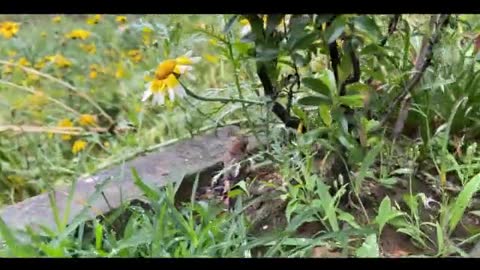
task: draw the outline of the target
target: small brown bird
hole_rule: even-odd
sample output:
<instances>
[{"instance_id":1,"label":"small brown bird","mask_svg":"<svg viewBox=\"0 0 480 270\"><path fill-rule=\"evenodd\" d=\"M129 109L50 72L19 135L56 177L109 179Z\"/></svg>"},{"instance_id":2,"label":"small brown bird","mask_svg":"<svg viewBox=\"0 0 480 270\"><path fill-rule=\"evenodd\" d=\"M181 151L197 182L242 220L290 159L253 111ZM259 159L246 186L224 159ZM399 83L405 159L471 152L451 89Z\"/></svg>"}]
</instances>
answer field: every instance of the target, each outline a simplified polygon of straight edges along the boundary
<instances>
[{"instance_id":1,"label":"small brown bird","mask_svg":"<svg viewBox=\"0 0 480 270\"><path fill-rule=\"evenodd\" d=\"M228 145L227 150L223 157L223 166L225 170L223 177L223 200L228 207L229 203L228 193L231 187L235 185L238 180L244 175L245 170L245 166L241 166L240 164L236 164L247 156L248 137L244 136L240 136L238 137L234 137L230 140Z\"/></svg>"}]
</instances>

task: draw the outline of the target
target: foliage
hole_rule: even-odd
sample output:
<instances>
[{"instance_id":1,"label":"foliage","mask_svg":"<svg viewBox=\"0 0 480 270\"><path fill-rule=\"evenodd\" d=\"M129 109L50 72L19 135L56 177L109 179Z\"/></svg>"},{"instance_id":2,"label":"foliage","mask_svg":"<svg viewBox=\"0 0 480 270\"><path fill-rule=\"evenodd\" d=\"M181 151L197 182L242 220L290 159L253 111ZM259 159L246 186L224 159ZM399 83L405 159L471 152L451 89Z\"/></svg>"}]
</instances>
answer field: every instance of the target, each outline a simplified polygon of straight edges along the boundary
<instances>
[{"instance_id":1,"label":"foliage","mask_svg":"<svg viewBox=\"0 0 480 270\"><path fill-rule=\"evenodd\" d=\"M0 232L7 247L0 250L5 256L128 257L308 256L315 247L328 246L348 256L375 257L387 255L381 244L387 227L408 238L428 256L466 255L465 246L474 240L480 230L463 224L477 212L471 211L477 200L479 159L476 143L479 133L479 28L477 15L320 15L251 14L227 16L113 16L109 15L33 16L0 16L0 35L0 204L12 204L46 191L59 184L68 183L85 173L92 173L169 140L188 137L205 130L234 122L247 132L265 142L254 163L271 162L286 183L279 188L286 203L285 215L287 222L285 233L256 237L250 233L243 203L251 194L242 191L234 211L224 213L214 202L191 201L175 207L173 186L159 192L147 186L137 177L135 182L148 198L150 208L126 206L118 210L118 216L128 215L121 233L115 231L112 221L99 219L89 222L80 218L72 226L57 216L58 232L47 232L45 237L32 232L19 236L0 222ZM296 231L312 222L322 227L309 237L300 236ZM458 236L461 228L466 228L466 235Z\"/></svg>"}]
</instances>

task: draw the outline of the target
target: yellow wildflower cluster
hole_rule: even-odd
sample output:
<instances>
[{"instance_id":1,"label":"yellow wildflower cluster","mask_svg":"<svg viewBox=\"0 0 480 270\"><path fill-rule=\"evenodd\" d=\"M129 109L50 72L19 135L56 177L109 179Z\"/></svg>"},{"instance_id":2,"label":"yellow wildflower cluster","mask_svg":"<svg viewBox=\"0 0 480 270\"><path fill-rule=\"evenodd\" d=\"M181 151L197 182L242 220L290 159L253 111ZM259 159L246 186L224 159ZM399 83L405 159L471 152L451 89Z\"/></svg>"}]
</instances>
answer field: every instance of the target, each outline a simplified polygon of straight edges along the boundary
<instances>
[{"instance_id":1,"label":"yellow wildflower cluster","mask_svg":"<svg viewBox=\"0 0 480 270\"><path fill-rule=\"evenodd\" d=\"M15 22L10 21L0 22L0 36L1 34L4 38L9 39L15 36L19 30L19 24Z\"/></svg>"},{"instance_id":2,"label":"yellow wildflower cluster","mask_svg":"<svg viewBox=\"0 0 480 270\"><path fill-rule=\"evenodd\" d=\"M72 149L72 153L75 154L76 154L82 151L86 148L87 144L87 142L85 140L79 139L73 143Z\"/></svg>"},{"instance_id":3,"label":"yellow wildflower cluster","mask_svg":"<svg viewBox=\"0 0 480 270\"><path fill-rule=\"evenodd\" d=\"M127 17L125 16L117 16L115 20L118 24L122 25L127 23Z\"/></svg>"},{"instance_id":4,"label":"yellow wildflower cluster","mask_svg":"<svg viewBox=\"0 0 480 270\"><path fill-rule=\"evenodd\" d=\"M46 60L56 65L57 67L62 68L69 68L72 64L71 60L70 60L62 55L60 54L56 54L58 55L49 56L45 57Z\"/></svg>"},{"instance_id":5,"label":"yellow wildflower cluster","mask_svg":"<svg viewBox=\"0 0 480 270\"><path fill-rule=\"evenodd\" d=\"M89 31L81 29L76 29L70 32L65 35L66 37L67 38L75 40L76 39L85 40L90 37L91 33Z\"/></svg>"},{"instance_id":6,"label":"yellow wildflower cluster","mask_svg":"<svg viewBox=\"0 0 480 270\"><path fill-rule=\"evenodd\" d=\"M80 114L78 121L80 125L85 127L90 126L95 126L97 122L96 118L94 115L88 114L82 114L81 116Z\"/></svg>"},{"instance_id":7,"label":"yellow wildflower cluster","mask_svg":"<svg viewBox=\"0 0 480 270\"><path fill-rule=\"evenodd\" d=\"M63 128L72 128L73 126L73 124L71 120L67 118L60 120L57 125L58 127ZM67 141L71 139L73 137L69 134L63 134L61 137L62 140Z\"/></svg>"},{"instance_id":8,"label":"yellow wildflower cluster","mask_svg":"<svg viewBox=\"0 0 480 270\"><path fill-rule=\"evenodd\" d=\"M96 53L96 47L95 43L92 43L88 44L79 44L79 46L81 49L89 54L93 54L92 55Z\"/></svg>"},{"instance_id":9,"label":"yellow wildflower cluster","mask_svg":"<svg viewBox=\"0 0 480 270\"><path fill-rule=\"evenodd\" d=\"M130 58L132 62L136 63L140 62L143 58L141 51L137 49L135 49L127 52L128 57Z\"/></svg>"},{"instance_id":10,"label":"yellow wildflower cluster","mask_svg":"<svg viewBox=\"0 0 480 270\"><path fill-rule=\"evenodd\" d=\"M88 17L86 21L87 23L87 24L91 25L95 25L99 23L102 17L100 14L96 14L96 15Z\"/></svg>"},{"instance_id":11,"label":"yellow wildflower cluster","mask_svg":"<svg viewBox=\"0 0 480 270\"><path fill-rule=\"evenodd\" d=\"M60 23L62 19L62 17L60 16L55 16L52 18L52 22L56 23Z\"/></svg>"}]
</instances>

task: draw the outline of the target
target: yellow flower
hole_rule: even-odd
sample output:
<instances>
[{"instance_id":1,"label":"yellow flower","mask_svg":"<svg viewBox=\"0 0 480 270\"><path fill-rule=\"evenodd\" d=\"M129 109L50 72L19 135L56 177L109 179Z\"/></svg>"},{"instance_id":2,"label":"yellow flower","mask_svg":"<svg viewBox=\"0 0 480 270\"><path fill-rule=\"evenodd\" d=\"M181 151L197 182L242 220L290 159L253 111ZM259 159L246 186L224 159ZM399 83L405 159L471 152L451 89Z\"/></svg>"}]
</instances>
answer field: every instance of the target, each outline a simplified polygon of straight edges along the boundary
<instances>
[{"instance_id":1,"label":"yellow flower","mask_svg":"<svg viewBox=\"0 0 480 270\"><path fill-rule=\"evenodd\" d=\"M78 121L81 126L94 126L96 123L96 117L94 115L88 114L82 114L81 116L80 114Z\"/></svg>"},{"instance_id":2,"label":"yellow flower","mask_svg":"<svg viewBox=\"0 0 480 270\"><path fill-rule=\"evenodd\" d=\"M241 19L239 22L242 27L240 31L240 33L243 37L251 31L251 26L248 20L246 19ZM267 17L265 14L262 18L264 23L264 28L266 28L267 24Z\"/></svg>"},{"instance_id":3,"label":"yellow flower","mask_svg":"<svg viewBox=\"0 0 480 270\"><path fill-rule=\"evenodd\" d=\"M18 61L18 65L25 67L27 67L31 66L31 64L25 57L21 57Z\"/></svg>"},{"instance_id":4,"label":"yellow flower","mask_svg":"<svg viewBox=\"0 0 480 270\"><path fill-rule=\"evenodd\" d=\"M72 147L72 153L75 154L76 154L82 151L86 148L87 144L87 142L83 140L79 139L75 141Z\"/></svg>"},{"instance_id":5,"label":"yellow flower","mask_svg":"<svg viewBox=\"0 0 480 270\"><path fill-rule=\"evenodd\" d=\"M52 18L52 22L56 23L60 23L62 19L62 17L60 16L55 16Z\"/></svg>"},{"instance_id":6,"label":"yellow flower","mask_svg":"<svg viewBox=\"0 0 480 270\"><path fill-rule=\"evenodd\" d=\"M73 39L79 39L83 40L87 39L90 35L91 34L89 31L81 29L76 29L66 34L66 38Z\"/></svg>"},{"instance_id":7,"label":"yellow flower","mask_svg":"<svg viewBox=\"0 0 480 270\"><path fill-rule=\"evenodd\" d=\"M142 55L140 51L141 50L134 49L136 50L131 50L127 53L129 57L131 60L132 61L136 63L140 62L142 59Z\"/></svg>"},{"instance_id":8,"label":"yellow flower","mask_svg":"<svg viewBox=\"0 0 480 270\"><path fill-rule=\"evenodd\" d=\"M19 30L19 24L15 22L7 21L0 23L0 33L4 38L9 39L16 35L16 34Z\"/></svg>"},{"instance_id":9,"label":"yellow flower","mask_svg":"<svg viewBox=\"0 0 480 270\"><path fill-rule=\"evenodd\" d=\"M103 143L104 147L108 149L110 147L110 143L107 141L106 141Z\"/></svg>"},{"instance_id":10,"label":"yellow flower","mask_svg":"<svg viewBox=\"0 0 480 270\"><path fill-rule=\"evenodd\" d=\"M90 54L95 54L96 52L96 45L93 43L89 43L91 44L79 44L80 48L86 52Z\"/></svg>"},{"instance_id":11,"label":"yellow flower","mask_svg":"<svg viewBox=\"0 0 480 270\"><path fill-rule=\"evenodd\" d=\"M58 54L54 56L48 56L47 58L49 61L54 63L57 67L62 68L67 68L71 66L72 64L72 62L67 58L66 58L60 54Z\"/></svg>"},{"instance_id":12,"label":"yellow flower","mask_svg":"<svg viewBox=\"0 0 480 270\"><path fill-rule=\"evenodd\" d=\"M57 125L58 127L63 128L69 128L73 127L73 123L70 121L71 120L66 118L61 120L60 120ZM67 134L63 134L61 137L62 140L67 141L71 139L72 137L71 135Z\"/></svg>"},{"instance_id":13,"label":"yellow flower","mask_svg":"<svg viewBox=\"0 0 480 270\"><path fill-rule=\"evenodd\" d=\"M100 14L97 14L88 18L87 19L87 24L91 25L95 25L99 23L102 17Z\"/></svg>"},{"instance_id":14,"label":"yellow flower","mask_svg":"<svg viewBox=\"0 0 480 270\"><path fill-rule=\"evenodd\" d=\"M246 19L241 19L239 22L242 27L240 31L240 34L243 36L247 34L251 31L251 26L248 20Z\"/></svg>"},{"instance_id":15,"label":"yellow flower","mask_svg":"<svg viewBox=\"0 0 480 270\"><path fill-rule=\"evenodd\" d=\"M127 21L127 17L125 16L117 16L115 20L117 23L121 25L126 23Z\"/></svg>"},{"instance_id":16,"label":"yellow flower","mask_svg":"<svg viewBox=\"0 0 480 270\"><path fill-rule=\"evenodd\" d=\"M95 79L97 77L99 68L98 65L94 64L90 65L90 71L89 76L91 79Z\"/></svg>"},{"instance_id":17,"label":"yellow flower","mask_svg":"<svg viewBox=\"0 0 480 270\"><path fill-rule=\"evenodd\" d=\"M219 57L211 54L204 54L203 56L205 59L206 60L211 63L215 64L219 62Z\"/></svg>"},{"instance_id":18,"label":"yellow flower","mask_svg":"<svg viewBox=\"0 0 480 270\"><path fill-rule=\"evenodd\" d=\"M152 37L153 29L152 29L148 27L144 27L142 30L142 36L143 42L145 45L149 45L151 43Z\"/></svg>"},{"instance_id":19,"label":"yellow flower","mask_svg":"<svg viewBox=\"0 0 480 270\"><path fill-rule=\"evenodd\" d=\"M119 79L124 77L124 70L122 66L120 65L119 65L116 70L115 75L115 77Z\"/></svg>"},{"instance_id":20,"label":"yellow flower","mask_svg":"<svg viewBox=\"0 0 480 270\"><path fill-rule=\"evenodd\" d=\"M46 36L47 38L47 32L41 32L41 37L45 38Z\"/></svg>"},{"instance_id":21,"label":"yellow flower","mask_svg":"<svg viewBox=\"0 0 480 270\"><path fill-rule=\"evenodd\" d=\"M35 62L34 68L36 69L40 69L39 70L43 68L46 64L47 61L44 59L39 60L36 64Z\"/></svg>"},{"instance_id":22,"label":"yellow flower","mask_svg":"<svg viewBox=\"0 0 480 270\"><path fill-rule=\"evenodd\" d=\"M147 88L143 95L142 101L145 101L153 95L153 104L163 105L165 102L165 96L168 91L170 101L174 101L176 95L183 98L186 94L185 90L178 80L177 78L182 74L184 74L192 69L191 65L199 61L201 57L191 57L191 50L188 53L175 59L168 59L159 64L155 72L155 77L146 86Z\"/></svg>"}]
</instances>

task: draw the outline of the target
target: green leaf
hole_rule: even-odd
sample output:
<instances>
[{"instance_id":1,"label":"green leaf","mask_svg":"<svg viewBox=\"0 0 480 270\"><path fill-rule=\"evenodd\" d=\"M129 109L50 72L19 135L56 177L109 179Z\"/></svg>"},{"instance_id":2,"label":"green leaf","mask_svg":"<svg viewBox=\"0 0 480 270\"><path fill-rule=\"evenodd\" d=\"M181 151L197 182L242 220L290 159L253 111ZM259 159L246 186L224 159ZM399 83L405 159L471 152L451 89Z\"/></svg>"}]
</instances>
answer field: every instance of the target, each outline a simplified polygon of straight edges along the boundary
<instances>
[{"instance_id":1,"label":"green leaf","mask_svg":"<svg viewBox=\"0 0 480 270\"><path fill-rule=\"evenodd\" d=\"M330 89L331 95L332 96L336 95L337 89L334 73L330 70L328 69L326 69L322 71L319 76L319 79L323 81L324 84L328 86L328 89Z\"/></svg>"},{"instance_id":2,"label":"green leaf","mask_svg":"<svg viewBox=\"0 0 480 270\"><path fill-rule=\"evenodd\" d=\"M223 33L228 33L231 29L234 24L239 16L240 15L234 15L230 17L225 26L223 30Z\"/></svg>"},{"instance_id":3,"label":"green leaf","mask_svg":"<svg viewBox=\"0 0 480 270\"><path fill-rule=\"evenodd\" d=\"M364 47L360 50L360 54L363 55L374 55L378 53L379 52L383 52L384 49L380 46L376 44L372 43L374 44L369 44Z\"/></svg>"},{"instance_id":4,"label":"green leaf","mask_svg":"<svg viewBox=\"0 0 480 270\"><path fill-rule=\"evenodd\" d=\"M318 138L324 134L328 132L329 132L329 128L325 127L320 127L309 131L305 133L300 135L298 139L298 143L301 145L310 145L314 142L318 140Z\"/></svg>"},{"instance_id":5,"label":"green leaf","mask_svg":"<svg viewBox=\"0 0 480 270\"><path fill-rule=\"evenodd\" d=\"M295 198L294 200L290 200L287 205L285 213L286 214L287 222L290 223L291 217L293 213L297 210L298 202Z\"/></svg>"},{"instance_id":6,"label":"green leaf","mask_svg":"<svg viewBox=\"0 0 480 270\"><path fill-rule=\"evenodd\" d=\"M329 188L321 179L317 179L317 185L316 192L319 198L322 199L317 199L312 201L312 206L317 207L322 209L324 217L327 219L331 229L334 231L338 231L339 229L338 220L336 214L336 201L339 199L336 195L336 199L330 195Z\"/></svg>"},{"instance_id":7,"label":"green leaf","mask_svg":"<svg viewBox=\"0 0 480 270\"><path fill-rule=\"evenodd\" d=\"M325 34L326 39L328 44L329 44L335 41L343 32L344 31L346 22L344 16L337 16L339 17L335 18L331 25L326 29Z\"/></svg>"},{"instance_id":8,"label":"green leaf","mask_svg":"<svg viewBox=\"0 0 480 270\"><path fill-rule=\"evenodd\" d=\"M278 56L279 50L275 48L271 48L260 47L256 48L256 60L258 61L267 62L276 59Z\"/></svg>"},{"instance_id":9,"label":"green leaf","mask_svg":"<svg viewBox=\"0 0 480 270\"><path fill-rule=\"evenodd\" d=\"M356 229L360 229L361 228L359 224L355 221L355 217L354 216L347 212L341 211L343 210L338 210L339 214L338 213L338 218L339 220L347 222L349 225Z\"/></svg>"},{"instance_id":10,"label":"green leaf","mask_svg":"<svg viewBox=\"0 0 480 270\"><path fill-rule=\"evenodd\" d=\"M449 210L450 215L449 230L450 234L454 230L461 219L468 205L476 192L478 192L480 188L480 174L475 175L464 187L462 191L461 191L453 204L453 207Z\"/></svg>"},{"instance_id":11,"label":"green leaf","mask_svg":"<svg viewBox=\"0 0 480 270\"><path fill-rule=\"evenodd\" d=\"M379 233L380 235L382 231L384 226L391 220L397 217L404 215L404 213L400 211L393 207L392 207L390 198L387 195L382 201L379 207L378 213L376 217L374 222L378 224L379 226Z\"/></svg>"},{"instance_id":12,"label":"green leaf","mask_svg":"<svg viewBox=\"0 0 480 270\"><path fill-rule=\"evenodd\" d=\"M298 52L304 52L302 51L297 52L293 53L291 57L295 64L299 66L299 67L303 67L310 63L311 59L311 55L309 54L303 55L300 53Z\"/></svg>"},{"instance_id":13,"label":"green leaf","mask_svg":"<svg viewBox=\"0 0 480 270\"><path fill-rule=\"evenodd\" d=\"M356 83L350 84L346 86L347 91L352 91L361 92L368 91L370 88L371 87L366 84L357 82Z\"/></svg>"},{"instance_id":14,"label":"green leaf","mask_svg":"<svg viewBox=\"0 0 480 270\"><path fill-rule=\"evenodd\" d=\"M289 22L288 26L290 39L295 38L297 39L305 34L305 27L309 24L311 20L309 16L307 15L292 15L289 21Z\"/></svg>"},{"instance_id":15,"label":"green leaf","mask_svg":"<svg viewBox=\"0 0 480 270\"><path fill-rule=\"evenodd\" d=\"M318 93L323 95L328 96L330 95L330 91L329 86L326 85L323 81L323 80L310 77L305 77L307 78L302 79L302 84L303 84L310 89Z\"/></svg>"},{"instance_id":16,"label":"green leaf","mask_svg":"<svg viewBox=\"0 0 480 270\"><path fill-rule=\"evenodd\" d=\"M305 34L302 36L290 39L292 40L290 41L289 39L289 45L288 47L290 51L307 49L309 47L318 39L318 33L316 32L312 32L314 33L309 33Z\"/></svg>"},{"instance_id":17,"label":"green leaf","mask_svg":"<svg viewBox=\"0 0 480 270\"><path fill-rule=\"evenodd\" d=\"M381 38L381 32L378 26L375 21L371 16L363 15L355 18L354 23L357 29L358 28L366 32L374 38L374 42L377 43Z\"/></svg>"},{"instance_id":18,"label":"green leaf","mask_svg":"<svg viewBox=\"0 0 480 270\"><path fill-rule=\"evenodd\" d=\"M338 100L339 100L340 103L351 108L360 108L364 106L364 96L362 95L349 95L345 96L340 96Z\"/></svg>"},{"instance_id":19,"label":"green leaf","mask_svg":"<svg viewBox=\"0 0 480 270\"><path fill-rule=\"evenodd\" d=\"M377 236L374 234L370 234L372 235L367 236L364 243L362 245L356 252L356 257L367 258L379 257L380 255L379 248L377 240Z\"/></svg>"},{"instance_id":20,"label":"green leaf","mask_svg":"<svg viewBox=\"0 0 480 270\"><path fill-rule=\"evenodd\" d=\"M445 247L444 232L441 225L437 222L435 223L437 240L438 250L438 255L440 255L442 254Z\"/></svg>"},{"instance_id":21,"label":"green leaf","mask_svg":"<svg viewBox=\"0 0 480 270\"><path fill-rule=\"evenodd\" d=\"M103 227L99 222L95 220L95 246L97 251L101 251L102 250L103 240Z\"/></svg>"},{"instance_id":22,"label":"green leaf","mask_svg":"<svg viewBox=\"0 0 480 270\"><path fill-rule=\"evenodd\" d=\"M324 105L320 105L319 108L319 113L322 120L327 127L330 127L332 123L332 118L330 108L330 106Z\"/></svg>"},{"instance_id":23,"label":"green leaf","mask_svg":"<svg viewBox=\"0 0 480 270\"><path fill-rule=\"evenodd\" d=\"M132 168L132 173L134 182L137 187L150 199L156 202L160 199L159 193L148 185L142 181L142 180L139 176L137 170L134 168Z\"/></svg>"},{"instance_id":24,"label":"green leaf","mask_svg":"<svg viewBox=\"0 0 480 270\"><path fill-rule=\"evenodd\" d=\"M300 107L293 105L292 107L292 111L295 115L301 119L304 124L306 124L308 122L307 115Z\"/></svg>"},{"instance_id":25,"label":"green leaf","mask_svg":"<svg viewBox=\"0 0 480 270\"><path fill-rule=\"evenodd\" d=\"M19 241L14 235L14 234L3 220L4 219L0 218L0 232L1 240L5 241L5 243L14 254L19 257L34 257L36 254L35 250L32 247L24 245L19 243Z\"/></svg>"},{"instance_id":26,"label":"green leaf","mask_svg":"<svg viewBox=\"0 0 480 270\"><path fill-rule=\"evenodd\" d=\"M232 189L232 191L236 190L236 189L241 191L241 193L245 193L248 196L250 196L248 190L247 185L246 187L246 182L242 180L243 181L238 182Z\"/></svg>"},{"instance_id":27,"label":"green leaf","mask_svg":"<svg viewBox=\"0 0 480 270\"><path fill-rule=\"evenodd\" d=\"M241 55L248 55L248 52L251 47L252 46L248 43L240 42L236 42L232 44L234 49Z\"/></svg>"},{"instance_id":28,"label":"green leaf","mask_svg":"<svg viewBox=\"0 0 480 270\"><path fill-rule=\"evenodd\" d=\"M242 194L244 194L244 191L240 189L235 189L228 191L227 196L230 198L234 198L241 195Z\"/></svg>"},{"instance_id":29,"label":"green leaf","mask_svg":"<svg viewBox=\"0 0 480 270\"><path fill-rule=\"evenodd\" d=\"M298 103L302 105L309 106L318 106L322 104L327 104L327 105L331 104L331 100L326 96L323 96L317 95L315 96L310 96L304 97L298 100Z\"/></svg>"}]
</instances>

